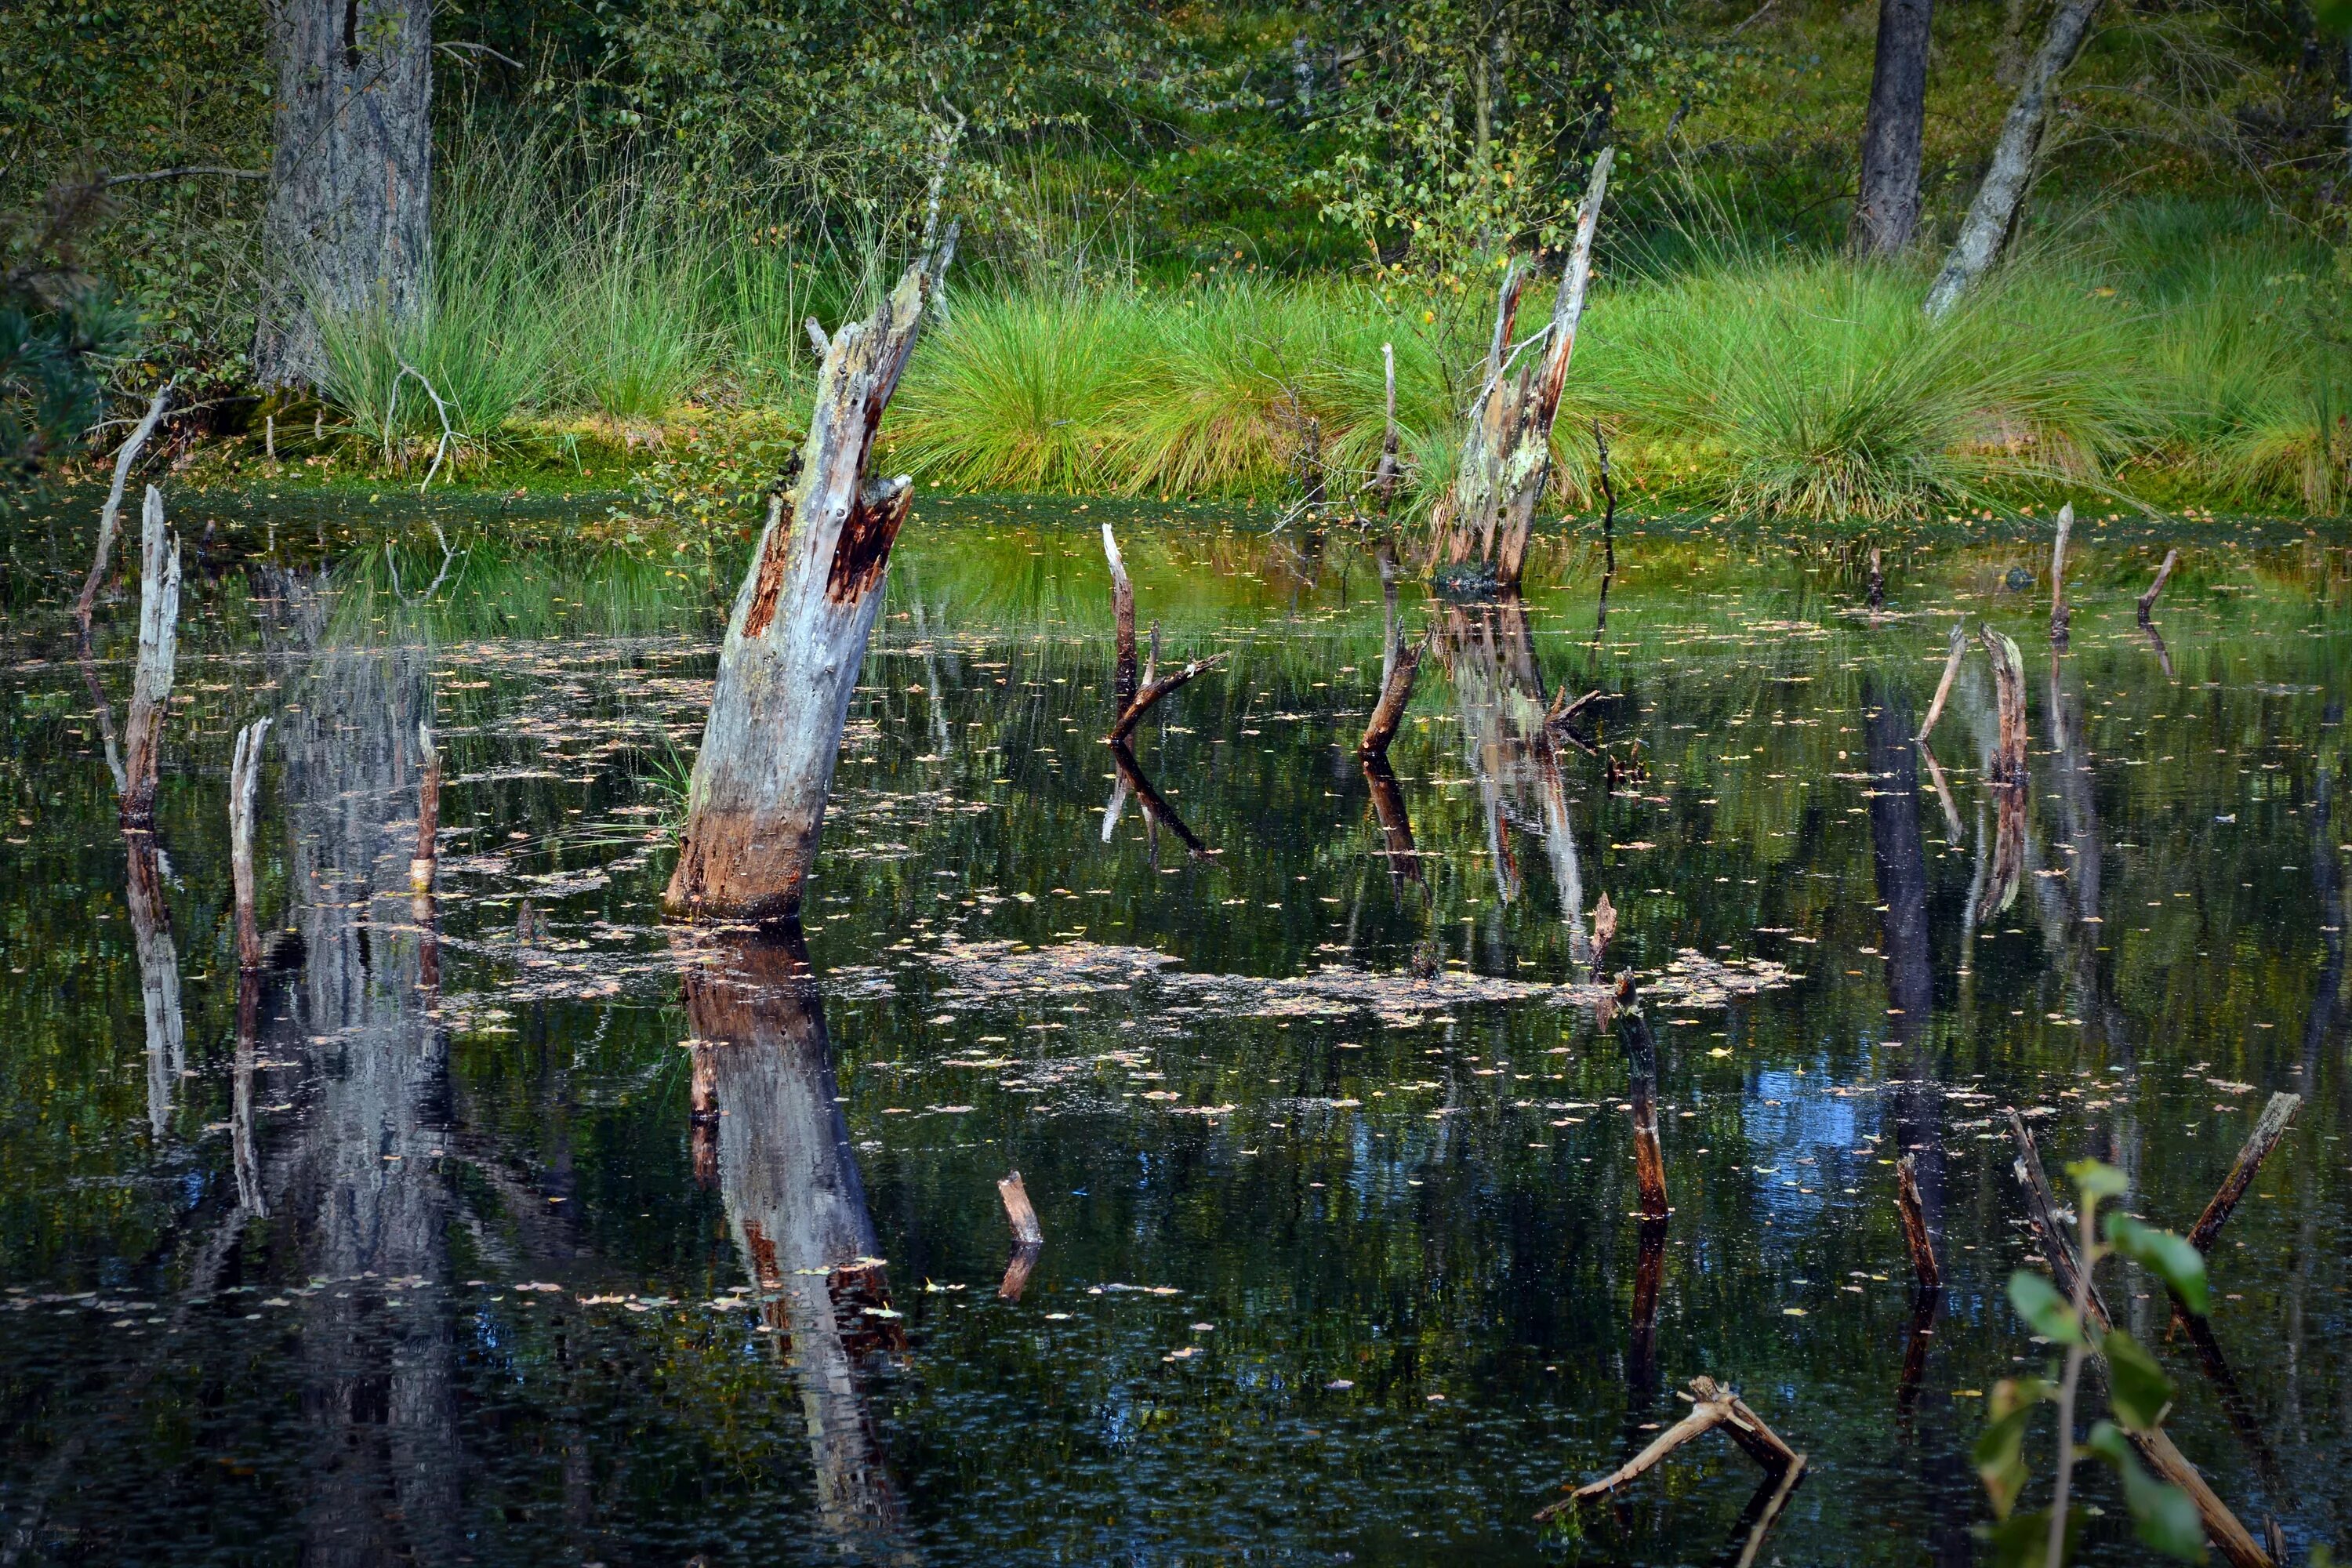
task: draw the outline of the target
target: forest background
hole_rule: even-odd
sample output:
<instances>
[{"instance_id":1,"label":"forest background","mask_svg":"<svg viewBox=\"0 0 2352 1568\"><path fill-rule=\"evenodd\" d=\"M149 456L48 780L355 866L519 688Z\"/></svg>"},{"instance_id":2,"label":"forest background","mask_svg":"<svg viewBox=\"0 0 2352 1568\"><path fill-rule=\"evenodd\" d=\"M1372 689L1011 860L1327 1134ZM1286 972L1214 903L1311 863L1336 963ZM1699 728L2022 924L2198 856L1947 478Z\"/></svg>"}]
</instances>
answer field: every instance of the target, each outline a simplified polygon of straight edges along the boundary
<instances>
[{"instance_id":1,"label":"forest background","mask_svg":"<svg viewBox=\"0 0 2352 1568\"><path fill-rule=\"evenodd\" d=\"M2000 266L1941 321L1920 303L1980 183L2021 79L2065 0L1454 0L1279 6L1013 0L382 0L170 6L153 0L13 0L0 67L1 447L19 479L68 474L110 452L161 380L174 380L173 424L156 461L278 479L436 481L616 489L639 516L727 517L785 460L818 358L804 321L833 327L863 309L941 216L962 226L946 321L927 336L884 432L889 458L935 487L1173 497L1351 496L1371 475L1384 428L1383 344L1394 356L1410 507L1446 485L1483 371L1498 281L1513 256L1558 256L1597 150L1618 148L1590 305L1555 435L1557 504L1588 503L1601 435L1634 503L1864 521L2093 493L2122 503L2339 513L2352 491L2352 140L2346 42L2297 0L2108 0L2058 86ZM411 294L383 309L315 308L316 363L294 376L269 363L268 317L291 285L268 221L278 69L304 10L317 10L350 56L421 47L429 68L430 244ZM1888 28L1906 16L1927 40L1914 219L1892 241L1863 209L1864 122Z\"/></svg>"}]
</instances>

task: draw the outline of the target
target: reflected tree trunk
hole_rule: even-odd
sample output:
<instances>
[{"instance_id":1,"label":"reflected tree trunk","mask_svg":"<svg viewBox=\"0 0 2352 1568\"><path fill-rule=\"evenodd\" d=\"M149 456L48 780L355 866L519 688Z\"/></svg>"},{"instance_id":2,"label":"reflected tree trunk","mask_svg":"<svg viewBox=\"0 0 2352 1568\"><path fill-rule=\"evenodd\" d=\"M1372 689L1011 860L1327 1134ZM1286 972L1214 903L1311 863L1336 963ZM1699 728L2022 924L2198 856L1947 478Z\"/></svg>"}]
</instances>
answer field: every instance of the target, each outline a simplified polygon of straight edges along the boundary
<instances>
[{"instance_id":1,"label":"reflected tree trunk","mask_svg":"<svg viewBox=\"0 0 2352 1568\"><path fill-rule=\"evenodd\" d=\"M159 1147L169 1136L171 1114L186 1059L177 952L165 891L161 847L151 831L131 828L124 833L127 854L126 904L133 932L140 971L147 1079L147 1096L151 1137Z\"/></svg>"}]
</instances>

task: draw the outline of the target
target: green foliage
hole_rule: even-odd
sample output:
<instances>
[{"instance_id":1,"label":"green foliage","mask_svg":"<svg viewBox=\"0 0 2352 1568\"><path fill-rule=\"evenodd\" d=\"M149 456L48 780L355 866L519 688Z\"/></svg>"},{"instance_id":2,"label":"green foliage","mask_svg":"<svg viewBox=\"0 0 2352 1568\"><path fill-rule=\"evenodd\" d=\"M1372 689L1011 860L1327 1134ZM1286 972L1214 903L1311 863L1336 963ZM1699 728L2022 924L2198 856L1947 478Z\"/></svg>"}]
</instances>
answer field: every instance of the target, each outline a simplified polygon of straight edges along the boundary
<instances>
[{"instance_id":1,"label":"green foliage","mask_svg":"<svg viewBox=\"0 0 2352 1568\"><path fill-rule=\"evenodd\" d=\"M2190 1310L2202 1316L2210 1308L2209 1284L2201 1255L2184 1238L2171 1232L2151 1227L2123 1214L2109 1215L2105 1226L2109 1247L2158 1274Z\"/></svg>"},{"instance_id":2,"label":"green foliage","mask_svg":"<svg viewBox=\"0 0 2352 1568\"><path fill-rule=\"evenodd\" d=\"M2095 1424L2086 1436L2084 1447L2105 1459L2119 1471L2138 1538L2147 1545L2179 1561L2202 1563L2208 1554L2203 1526L2194 1503L2182 1489L2158 1481L2143 1468L2116 1425L2104 1421Z\"/></svg>"},{"instance_id":3,"label":"green foliage","mask_svg":"<svg viewBox=\"0 0 2352 1568\"><path fill-rule=\"evenodd\" d=\"M2042 1276L2023 1270L2012 1273L2006 1291L2013 1307L2041 1337L2060 1344L2077 1345L2087 1342L2072 1307Z\"/></svg>"},{"instance_id":4,"label":"green foliage","mask_svg":"<svg viewBox=\"0 0 2352 1568\"><path fill-rule=\"evenodd\" d=\"M108 360L130 352L137 339L137 323L130 313L92 287L68 293L52 303L29 288L0 292L0 476L21 477L37 473L50 457L75 448L100 412L100 376Z\"/></svg>"}]
</instances>

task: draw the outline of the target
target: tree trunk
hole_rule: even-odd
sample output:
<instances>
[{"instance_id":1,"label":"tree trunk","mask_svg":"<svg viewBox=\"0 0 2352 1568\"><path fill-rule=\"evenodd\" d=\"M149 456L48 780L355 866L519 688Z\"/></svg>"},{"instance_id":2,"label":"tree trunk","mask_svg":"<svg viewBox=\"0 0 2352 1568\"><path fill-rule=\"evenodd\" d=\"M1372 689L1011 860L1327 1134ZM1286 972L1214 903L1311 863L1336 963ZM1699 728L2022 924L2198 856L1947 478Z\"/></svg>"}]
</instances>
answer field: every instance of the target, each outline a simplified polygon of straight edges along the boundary
<instances>
[{"instance_id":1,"label":"tree trunk","mask_svg":"<svg viewBox=\"0 0 2352 1568\"><path fill-rule=\"evenodd\" d=\"M721 653L712 705L690 785L688 821L665 903L672 914L766 920L796 912L817 847L843 726L881 602L891 548L912 504L911 481L905 476L869 485L864 473L877 427L911 352L955 232L951 227L940 253L911 265L876 316L835 333L821 370L798 481L792 493L773 495L767 522L734 605Z\"/></svg>"},{"instance_id":2,"label":"tree trunk","mask_svg":"<svg viewBox=\"0 0 2352 1568\"><path fill-rule=\"evenodd\" d=\"M1873 78L1863 139L1859 199L1853 214L1853 242L1859 255L1887 258L1902 252L1912 239L1919 210L1919 180L1933 0L1881 0Z\"/></svg>"},{"instance_id":3,"label":"tree trunk","mask_svg":"<svg viewBox=\"0 0 2352 1568\"><path fill-rule=\"evenodd\" d=\"M268 9L268 48L277 74L270 190L264 227L268 258L253 353L257 379L264 385L320 385L324 369L318 313L407 315L423 305L429 258L431 11L430 0L274 0Z\"/></svg>"},{"instance_id":4,"label":"tree trunk","mask_svg":"<svg viewBox=\"0 0 2352 1568\"><path fill-rule=\"evenodd\" d=\"M1996 144L1992 159L1958 235L1927 298L1924 310L1931 319L1941 319L1994 263L2010 236L2029 182L2048 116L2050 97L2058 80L2078 54L2100 0L2061 0L2043 42L2028 65Z\"/></svg>"},{"instance_id":5,"label":"tree trunk","mask_svg":"<svg viewBox=\"0 0 2352 1568\"><path fill-rule=\"evenodd\" d=\"M177 541L166 528L160 491L149 486L143 508L142 589L137 661L125 738L125 788L121 805L121 820L125 826L144 826L152 823L158 779L162 727L168 713L176 658L176 626L181 574Z\"/></svg>"}]
</instances>

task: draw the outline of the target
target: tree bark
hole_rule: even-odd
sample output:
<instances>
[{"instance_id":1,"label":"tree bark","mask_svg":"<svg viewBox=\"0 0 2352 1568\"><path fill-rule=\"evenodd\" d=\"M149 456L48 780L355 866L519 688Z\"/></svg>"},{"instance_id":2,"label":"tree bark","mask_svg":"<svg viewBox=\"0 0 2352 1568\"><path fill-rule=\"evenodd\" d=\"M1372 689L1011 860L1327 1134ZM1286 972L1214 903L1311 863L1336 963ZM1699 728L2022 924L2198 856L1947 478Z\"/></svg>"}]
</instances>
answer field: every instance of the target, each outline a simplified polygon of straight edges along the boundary
<instances>
[{"instance_id":1,"label":"tree bark","mask_svg":"<svg viewBox=\"0 0 2352 1568\"><path fill-rule=\"evenodd\" d=\"M181 577L177 542L165 525L161 493L151 485L145 492L142 535L142 567L137 662L125 739L125 788L121 805L121 820L127 827L151 825L158 777L162 726L167 714L176 658L176 623Z\"/></svg>"},{"instance_id":2,"label":"tree bark","mask_svg":"<svg viewBox=\"0 0 2352 1568\"><path fill-rule=\"evenodd\" d=\"M1919 207L1919 182L1933 0L1880 0L1874 70L1863 138L1859 198L1853 215L1853 244L1857 253L1869 258L1892 258L1908 247L1916 227Z\"/></svg>"},{"instance_id":3,"label":"tree bark","mask_svg":"<svg viewBox=\"0 0 2352 1568\"><path fill-rule=\"evenodd\" d=\"M318 318L320 313L407 316L424 305L430 255L431 6L429 0L271 0L267 39L277 76L270 188L263 228L268 258L253 353L257 379L264 385L319 386L325 370Z\"/></svg>"},{"instance_id":4,"label":"tree bark","mask_svg":"<svg viewBox=\"0 0 2352 1568\"><path fill-rule=\"evenodd\" d=\"M81 637L88 642L94 603L107 572L129 473L163 415L174 384L168 378L153 395L144 415L118 451L110 489L101 510L92 567L77 599L75 612Z\"/></svg>"},{"instance_id":5,"label":"tree bark","mask_svg":"<svg viewBox=\"0 0 2352 1568\"><path fill-rule=\"evenodd\" d=\"M879 607L892 545L912 506L911 480L905 476L869 484L865 471L877 427L913 349L943 264L936 254L912 264L873 318L835 333L821 370L797 486L772 498L769 518L732 608L705 734L690 784L687 827L665 904L671 914L767 920L796 912L816 850L844 724ZM954 244L952 226L939 255Z\"/></svg>"},{"instance_id":6,"label":"tree bark","mask_svg":"<svg viewBox=\"0 0 2352 1568\"><path fill-rule=\"evenodd\" d=\"M256 911L256 877L254 862L254 832L260 773L262 743L271 721L267 716L240 730L234 747L229 802L235 920L240 970L249 974L260 970L266 959Z\"/></svg>"},{"instance_id":7,"label":"tree bark","mask_svg":"<svg viewBox=\"0 0 2352 1568\"><path fill-rule=\"evenodd\" d=\"M2100 0L2060 0L2044 40L2030 62L1995 146L1992 160L1954 244L1925 301L1925 310L1931 320L1940 320L1996 261L2011 231L2030 180L2048 117L2050 98L2059 79L2079 53Z\"/></svg>"}]
</instances>

